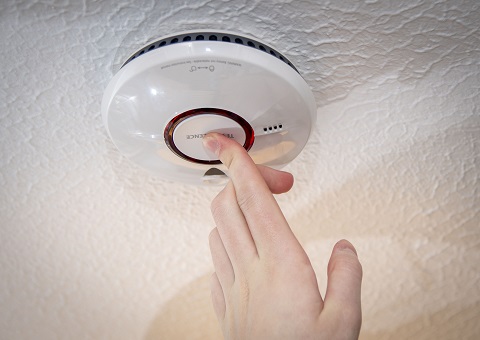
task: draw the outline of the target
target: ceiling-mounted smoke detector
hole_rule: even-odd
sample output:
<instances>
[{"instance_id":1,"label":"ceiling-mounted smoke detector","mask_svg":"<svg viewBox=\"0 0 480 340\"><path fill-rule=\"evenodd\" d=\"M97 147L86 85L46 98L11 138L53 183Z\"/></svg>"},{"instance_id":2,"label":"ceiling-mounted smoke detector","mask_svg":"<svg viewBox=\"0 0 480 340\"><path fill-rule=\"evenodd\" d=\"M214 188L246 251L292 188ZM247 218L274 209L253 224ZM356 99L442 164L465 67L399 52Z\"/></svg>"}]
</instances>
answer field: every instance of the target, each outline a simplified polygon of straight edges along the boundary
<instances>
[{"instance_id":1,"label":"ceiling-mounted smoke detector","mask_svg":"<svg viewBox=\"0 0 480 340\"><path fill-rule=\"evenodd\" d=\"M225 169L215 156L203 149L202 137L209 132L219 132L243 145L255 162L279 169L295 158L303 148L308 139L316 118L316 104L310 88L289 60L281 53L264 43L246 36L224 32L196 31L173 35L159 39L143 47L130 56L107 86L102 103L102 116L109 135L121 153L137 164L166 179L197 184L217 182Z\"/></svg>"}]
</instances>

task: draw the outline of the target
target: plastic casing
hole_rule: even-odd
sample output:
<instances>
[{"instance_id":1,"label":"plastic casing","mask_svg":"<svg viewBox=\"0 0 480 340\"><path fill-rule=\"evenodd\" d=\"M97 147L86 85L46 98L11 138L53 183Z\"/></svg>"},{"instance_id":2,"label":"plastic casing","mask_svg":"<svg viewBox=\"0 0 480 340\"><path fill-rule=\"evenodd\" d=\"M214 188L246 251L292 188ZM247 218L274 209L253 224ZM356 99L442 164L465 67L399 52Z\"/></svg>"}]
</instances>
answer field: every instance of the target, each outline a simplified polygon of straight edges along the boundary
<instances>
[{"instance_id":1,"label":"plastic casing","mask_svg":"<svg viewBox=\"0 0 480 340\"><path fill-rule=\"evenodd\" d=\"M197 164L181 158L174 154L167 146L164 139L164 129L173 118L186 111L201 108L217 108L233 112L242 117L252 126L256 138L249 152L255 163L280 168L292 161L301 151L307 142L316 119L316 106L313 94L304 79L291 67L284 62L266 53L247 46L219 41L190 41L162 47L147 53L133 60L120 69L107 86L102 102L102 115L104 124L112 140L121 153L140 166L167 180L196 184L212 183L203 176L212 166L228 173L223 165L211 165Z\"/></svg>"}]
</instances>

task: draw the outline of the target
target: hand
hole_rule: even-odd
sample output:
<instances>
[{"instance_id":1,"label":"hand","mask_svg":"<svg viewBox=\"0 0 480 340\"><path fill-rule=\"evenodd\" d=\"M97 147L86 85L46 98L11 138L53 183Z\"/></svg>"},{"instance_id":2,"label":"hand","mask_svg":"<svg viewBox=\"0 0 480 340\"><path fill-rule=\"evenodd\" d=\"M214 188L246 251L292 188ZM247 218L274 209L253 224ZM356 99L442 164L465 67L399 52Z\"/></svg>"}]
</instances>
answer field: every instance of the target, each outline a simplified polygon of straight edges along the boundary
<instances>
[{"instance_id":1,"label":"hand","mask_svg":"<svg viewBox=\"0 0 480 340\"><path fill-rule=\"evenodd\" d=\"M209 238L215 272L212 276L211 285L213 306L226 339L266 340L271 339L358 339L361 322L360 290L362 275L362 269L353 246L346 240L339 241L334 247L328 266L328 280L325 301L321 296L314 271L308 257L291 230L272 194L289 191L293 183L293 177L287 173L255 165L243 147L234 141L216 133L207 135L204 139L204 146L214 152L227 167L231 180L212 202L211 209L216 225Z\"/></svg>"}]
</instances>

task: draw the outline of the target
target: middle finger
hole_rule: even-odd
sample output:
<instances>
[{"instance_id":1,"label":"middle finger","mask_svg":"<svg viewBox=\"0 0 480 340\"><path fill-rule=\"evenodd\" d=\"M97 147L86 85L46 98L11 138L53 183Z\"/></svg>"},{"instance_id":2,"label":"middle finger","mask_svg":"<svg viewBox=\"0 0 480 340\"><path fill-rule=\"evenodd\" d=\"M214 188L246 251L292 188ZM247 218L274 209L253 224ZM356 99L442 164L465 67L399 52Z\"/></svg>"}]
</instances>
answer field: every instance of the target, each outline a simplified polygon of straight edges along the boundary
<instances>
[{"instance_id":1,"label":"middle finger","mask_svg":"<svg viewBox=\"0 0 480 340\"><path fill-rule=\"evenodd\" d=\"M217 196L213 201L211 206L212 214L220 236L226 251L232 263L234 270L247 263L258 256L256 247L244 216L237 203L234 186L231 180L222 191Z\"/></svg>"}]
</instances>

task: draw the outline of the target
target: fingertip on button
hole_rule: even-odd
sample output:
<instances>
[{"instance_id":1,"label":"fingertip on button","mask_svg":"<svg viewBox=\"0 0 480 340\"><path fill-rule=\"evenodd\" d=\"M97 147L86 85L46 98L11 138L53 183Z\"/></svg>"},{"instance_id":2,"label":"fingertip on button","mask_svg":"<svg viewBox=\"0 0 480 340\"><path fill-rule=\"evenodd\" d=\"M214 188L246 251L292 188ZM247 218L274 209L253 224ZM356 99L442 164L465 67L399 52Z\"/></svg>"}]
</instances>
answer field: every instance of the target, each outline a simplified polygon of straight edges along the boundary
<instances>
[{"instance_id":1,"label":"fingertip on button","mask_svg":"<svg viewBox=\"0 0 480 340\"><path fill-rule=\"evenodd\" d=\"M248 122L237 114L226 110L209 108L197 109L187 111L174 117L167 125L164 132L164 139L169 149L175 154L181 158L194 163L203 164L219 164L218 156L219 144L217 140L212 136L206 137L209 133L214 132L219 133L234 140L243 146L248 151L253 144L254 138L254 131Z\"/></svg>"},{"instance_id":2,"label":"fingertip on button","mask_svg":"<svg viewBox=\"0 0 480 340\"><path fill-rule=\"evenodd\" d=\"M219 144L216 138L210 133L203 137L203 144L206 149L214 154L218 157L219 151Z\"/></svg>"}]
</instances>

